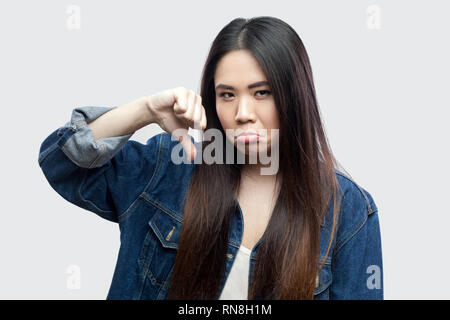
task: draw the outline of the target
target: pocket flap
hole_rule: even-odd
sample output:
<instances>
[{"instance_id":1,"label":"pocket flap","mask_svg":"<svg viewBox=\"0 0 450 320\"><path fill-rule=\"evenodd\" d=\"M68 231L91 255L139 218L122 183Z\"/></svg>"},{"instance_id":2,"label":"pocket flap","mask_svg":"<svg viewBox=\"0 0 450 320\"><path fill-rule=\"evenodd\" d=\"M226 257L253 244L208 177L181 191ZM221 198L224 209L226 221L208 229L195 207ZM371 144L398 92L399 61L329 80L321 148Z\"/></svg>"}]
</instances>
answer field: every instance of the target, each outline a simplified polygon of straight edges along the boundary
<instances>
[{"instance_id":1,"label":"pocket flap","mask_svg":"<svg viewBox=\"0 0 450 320\"><path fill-rule=\"evenodd\" d=\"M328 288L332 282L331 264L324 264L318 275L316 279L316 286L314 291L314 295L318 295L319 294Z\"/></svg>"},{"instance_id":2,"label":"pocket flap","mask_svg":"<svg viewBox=\"0 0 450 320\"><path fill-rule=\"evenodd\" d=\"M160 241L163 247L177 249L181 226L181 223L166 213L159 210L149 221L149 225L154 232L157 237Z\"/></svg>"}]
</instances>

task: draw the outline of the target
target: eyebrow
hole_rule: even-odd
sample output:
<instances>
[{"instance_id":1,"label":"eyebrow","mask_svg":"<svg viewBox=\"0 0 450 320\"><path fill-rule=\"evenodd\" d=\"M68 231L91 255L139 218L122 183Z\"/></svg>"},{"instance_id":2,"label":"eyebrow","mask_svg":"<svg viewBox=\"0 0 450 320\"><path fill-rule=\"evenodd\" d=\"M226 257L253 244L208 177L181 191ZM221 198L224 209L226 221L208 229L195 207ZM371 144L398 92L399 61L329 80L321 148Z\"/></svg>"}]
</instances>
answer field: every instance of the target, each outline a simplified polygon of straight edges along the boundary
<instances>
[{"instance_id":1,"label":"eyebrow","mask_svg":"<svg viewBox=\"0 0 450 320\"><path fill-rule=\"evenodd\" d=\"M253 88L262 86L269 85L269 82L267 81L260 81L249 85L248 88L248 89L252 89ZM233 90L235 89L231 86L223 84L219 84L215 87L216 91L218 89L224 89Z\"/></svg>"}]
</instances>

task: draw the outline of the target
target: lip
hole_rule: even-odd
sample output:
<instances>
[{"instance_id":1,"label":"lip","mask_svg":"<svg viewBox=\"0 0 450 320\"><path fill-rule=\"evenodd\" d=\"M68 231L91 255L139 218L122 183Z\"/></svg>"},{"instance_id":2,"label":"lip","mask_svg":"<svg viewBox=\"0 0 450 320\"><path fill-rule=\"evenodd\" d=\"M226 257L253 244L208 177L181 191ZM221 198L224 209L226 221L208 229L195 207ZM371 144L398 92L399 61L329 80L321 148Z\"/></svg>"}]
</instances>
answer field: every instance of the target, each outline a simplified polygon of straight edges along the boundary
<instances>
[{"instance_id":1,"label":"lip","mask_svg":"<svg viewBox=\"0 0 450 320\"><path fill-rule=\"evenodd\" d=\"M238 135L237 134L237 139L238 137L247 136L259 136L259 134L255 131L247 131L243 132Z\"/></svg>"},{"instance_id":2,"label":"lip","mask_svg":"<svg viewBox=\"0 0 450 320\"><path fill-rule=\"evenodd\" d=\"M259 141L260 136L259 135L256 131L246 131L241 133L236 137L236 141L240 142L249 143L255 142Z\"/></svg>"}]
</instances>

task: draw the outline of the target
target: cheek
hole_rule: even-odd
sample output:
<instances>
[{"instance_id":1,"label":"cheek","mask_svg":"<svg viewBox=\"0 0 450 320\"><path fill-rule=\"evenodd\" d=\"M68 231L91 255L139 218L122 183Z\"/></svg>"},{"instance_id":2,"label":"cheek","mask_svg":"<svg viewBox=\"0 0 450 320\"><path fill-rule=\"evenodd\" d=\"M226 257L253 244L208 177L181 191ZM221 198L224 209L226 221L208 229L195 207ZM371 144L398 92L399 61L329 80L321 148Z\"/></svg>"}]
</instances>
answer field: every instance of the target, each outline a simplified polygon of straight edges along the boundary
<instances>
[{"instance_id":1,"label":"cheek","mask_svg":"<svg viewBox=\"0 0 450 320\"><path fill-rule=\"evenodd\" d=\"M279 124L279 120L277 112L275 115L274 113L273 120L274 118L273 123L273 127L271 128L274 128L279 129L280 125Z\"/></svg>"},{"instance_id":2,"label":"cheek","mask_svg":"<svg viewBox=\"0 0 450 320\"><path fill-rule=\"evenodd\" d=\"M219 106L220 107L216 107L216 110L218 117L223 129L231 129L233 128L233 124L234 118L232 114L233 113L228 112L223 108Z\"/></svg>"},{"instance_id":3,"label":"cheek","mask_svg":"<svg viewBox=\"0 0 450 320\"><path fill-rule=\"evenodd\" d=\"M277 109L274 107L266 109L264 111L259 114L259 118L263 124L266 129L279 129L279 119Z\"/></svg>"},{"instance_id":4,"label":"cheek","mask_svg":"<svg viewBox=\"0 0 450 320\"><path fill-rule=\"evenodd\" d=\"M233 132L227 132L227 129L235 130L235 125L234 116L231 110L226 110L226 109L216 105L216 112L217 114L222 127L225 131L226 139L233 144L235 143L234 140Z\"/></svg>"}]
</instances>

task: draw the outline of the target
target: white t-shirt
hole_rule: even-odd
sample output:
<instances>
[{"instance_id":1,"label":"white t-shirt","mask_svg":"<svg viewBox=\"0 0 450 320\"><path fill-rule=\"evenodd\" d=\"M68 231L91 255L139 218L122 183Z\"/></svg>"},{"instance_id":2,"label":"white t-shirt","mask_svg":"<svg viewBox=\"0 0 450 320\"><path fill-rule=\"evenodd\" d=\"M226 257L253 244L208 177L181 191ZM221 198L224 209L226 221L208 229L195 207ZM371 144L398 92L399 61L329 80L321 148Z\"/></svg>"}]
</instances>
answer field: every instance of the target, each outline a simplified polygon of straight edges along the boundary
<instances>
[{"instance_id":1,"label":"white t-shirt","mask_svg":"<svg viewBox=\"0 0 450 320\"><path fill-rule=\"evenodd\" d=\"M218 300L248 300L248 292L249 270L251 250L241 245L238 251L229 274L224 286L223 290Z\"/></svg>"}]
</instances>

